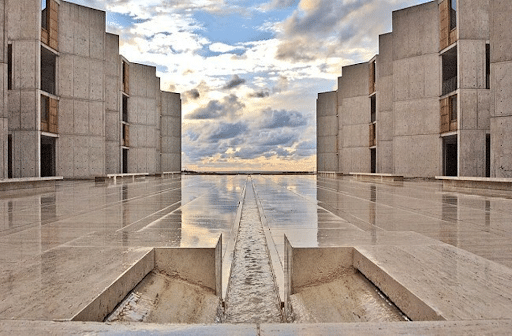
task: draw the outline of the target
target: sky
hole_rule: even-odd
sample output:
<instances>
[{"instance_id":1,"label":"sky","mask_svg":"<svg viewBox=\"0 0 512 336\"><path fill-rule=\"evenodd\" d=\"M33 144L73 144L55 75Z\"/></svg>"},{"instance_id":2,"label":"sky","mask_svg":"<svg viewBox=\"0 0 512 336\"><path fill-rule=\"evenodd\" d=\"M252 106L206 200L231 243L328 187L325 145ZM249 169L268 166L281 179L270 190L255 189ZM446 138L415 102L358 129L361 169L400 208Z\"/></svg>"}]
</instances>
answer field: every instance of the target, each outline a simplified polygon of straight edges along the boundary
<instances>
[{"instance_id":1,"label":"sky","mask_svg":"<svg viewBox=\"0 0 512 336\"><path fill-rule=\"evenodd\" d=\"M208 171L314 171L316 167L316 99L318 93L335 90L342 66L368 61L378 52L378 36L391 31L391 11L426 2L424 0L67 0L71 2L107 11L107 32L120 35L120 53L130 61L156 66L162 90L182 93L182 168L186 170Z\"/></svg>"}]
</instances>

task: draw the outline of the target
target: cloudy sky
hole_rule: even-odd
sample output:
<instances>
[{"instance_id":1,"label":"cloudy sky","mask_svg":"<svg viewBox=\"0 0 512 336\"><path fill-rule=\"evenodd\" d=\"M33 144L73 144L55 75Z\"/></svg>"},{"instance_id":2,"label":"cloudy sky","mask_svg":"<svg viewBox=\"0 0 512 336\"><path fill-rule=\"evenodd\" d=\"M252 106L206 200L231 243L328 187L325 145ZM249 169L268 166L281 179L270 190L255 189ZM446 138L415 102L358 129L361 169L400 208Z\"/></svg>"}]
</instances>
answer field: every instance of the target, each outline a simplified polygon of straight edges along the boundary
<instances>
[{"instance_id":1,"label":"cloudy sky","mask_svg":"<svg viewBox=\"0 0 512 336\"><path fill-rule=\"evenodd\" d=\"M316 127L315 110L317 93L336 89L336 78L341 75L341 66L366 61L378 53L378 35L391 31L391 11L424 2L426 0L70 0L72 2L107 11L107 31L121 35L121 52L129 61L154 65L161 80L162 89L181 93L183 106L182 147L183 169L195 170L314 170L316 166Z\"/></svg>"}]
</instances>

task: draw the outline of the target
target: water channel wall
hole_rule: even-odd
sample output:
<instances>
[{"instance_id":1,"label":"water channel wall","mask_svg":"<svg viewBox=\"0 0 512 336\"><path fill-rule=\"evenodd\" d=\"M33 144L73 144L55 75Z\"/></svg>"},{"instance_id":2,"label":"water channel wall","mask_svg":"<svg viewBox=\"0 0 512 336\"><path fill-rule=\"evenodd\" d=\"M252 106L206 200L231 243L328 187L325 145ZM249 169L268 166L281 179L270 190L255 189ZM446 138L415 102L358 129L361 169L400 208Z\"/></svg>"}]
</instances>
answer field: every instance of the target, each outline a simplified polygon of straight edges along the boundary
<instances>
[{"instance_id":1,"label":"water channel wall","mask_svg":"<svg viewBox=\"0 0 512 336\"><path fill-rule=\"evenodd\" d=\"M83 309L70 320L75 321L93 321L102 322L108 314L112 312L119 303L154 269L172 277L176 277L185 281L211 289L217 296L221 297L222 285L222 235L214 248L156 248L152 249L103 291Z\"/></svg>"}]
</instances>

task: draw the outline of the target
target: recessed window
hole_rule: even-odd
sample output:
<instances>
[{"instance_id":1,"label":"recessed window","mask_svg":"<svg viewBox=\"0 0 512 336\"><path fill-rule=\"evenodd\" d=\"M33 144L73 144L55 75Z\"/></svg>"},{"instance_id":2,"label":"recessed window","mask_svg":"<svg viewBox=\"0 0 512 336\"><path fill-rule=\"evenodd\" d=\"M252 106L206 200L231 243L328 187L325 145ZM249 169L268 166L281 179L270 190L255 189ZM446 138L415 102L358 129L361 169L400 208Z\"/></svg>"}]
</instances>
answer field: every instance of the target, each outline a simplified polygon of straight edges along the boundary
<instances>
[{"instance_id":1,"label":"recessed window","mask_svg":"<svg viewBox=\"0 0 512 336\"><path fill-rule=\"evenodd\" d=\"M13 53L12 44L9 44L8 47L8 90L12 90L13 88Z\"/></svg>"},{"instance_id":2,"label":"recessed window","mask_svg":"<svg viewBox=\"0 0 512 336\"><path fill-rule=\"evenodd\" d=\"M457 119L457 95L453 95L455 96L450 97L450 122L456 121Z\"/></svg>"},{"instance_id":3,"label":"recessed window","mask_svg":"<svg viewBox=\"0 0 512 336\"><path fill-rule=\"evenodd\" d=\"M47 49L41 46L41 90L54 95L56 94L56 65L57 59L56 55Z\"/></svg>"},{"instance_id":4,"label":"recessed window","mask_svg":"<svg viewBox=\"0 0 512 336\"><path fill-rule=\"evenodd\" d=\"M371 103L371 123L376 122L376 95L374 95L370 97Z\"/></svg>"},{"instance_id":5,"label":"recessed window","mask_svg":"<svg viewBox=\"0 0 512 336\"><path fill-rule=\"evenodd\" d=\"M457 18L457 0L450 0L450 29L452 30L456 28L457 24L456 22Z\"/></svg>"},{"instance_id":6,"label":"recessed window","mask_svg":"<svg viewBox=\"0 0 512 336\"><path fill-rule=\"evenodd\" d=\"M486 44L486 89L490 89L490 74L491 70L490 53L490 44Z\"/></svg>"}]
</instances>

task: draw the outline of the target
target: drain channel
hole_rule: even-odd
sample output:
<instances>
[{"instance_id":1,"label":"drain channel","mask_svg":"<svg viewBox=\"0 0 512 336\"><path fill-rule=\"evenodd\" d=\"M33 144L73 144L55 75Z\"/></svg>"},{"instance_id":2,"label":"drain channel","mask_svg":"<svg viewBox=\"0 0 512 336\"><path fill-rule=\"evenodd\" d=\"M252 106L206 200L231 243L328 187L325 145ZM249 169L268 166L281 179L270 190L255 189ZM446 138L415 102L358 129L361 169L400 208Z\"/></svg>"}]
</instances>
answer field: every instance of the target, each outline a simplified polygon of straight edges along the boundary
<instances>
[{"instance_id":1,"label":"drain channel","mask_svg":"<svg viewBox=\"0 0 512 336\"><path fill-rule=\"evenodd\" d=\"M279 323L283 321L277 289L273 274L265 236L263 230L251 181L249 181L243 205L240 224L234 251L233 261L226 299L226 306L223 319L223 323Z\"/></svg>"}]
</instances>

